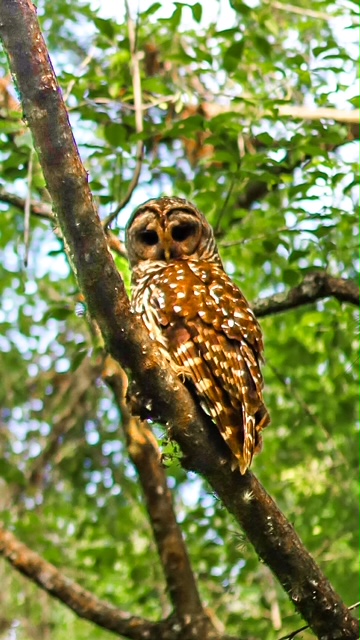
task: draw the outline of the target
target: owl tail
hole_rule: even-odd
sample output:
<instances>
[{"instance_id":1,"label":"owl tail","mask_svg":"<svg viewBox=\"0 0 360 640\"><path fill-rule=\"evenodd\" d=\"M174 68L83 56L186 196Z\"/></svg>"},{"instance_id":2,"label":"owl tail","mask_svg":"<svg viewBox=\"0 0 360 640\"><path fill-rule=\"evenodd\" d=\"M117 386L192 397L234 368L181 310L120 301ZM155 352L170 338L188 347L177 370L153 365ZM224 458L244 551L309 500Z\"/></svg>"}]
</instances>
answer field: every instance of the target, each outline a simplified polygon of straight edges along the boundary
<instances>
[{"instance_id":1,"label":"owl tail","mask_svg":"<svg viewBox=\"0 0 360 640\"><path fill-rule=\"evenodd\" d=\"M239 468L242 475L244 475L251 464L254 455L258 453L262 450L262 439L261 432L270 422L270 417L264 405L263 405L255 416L246 414L244 407L243 410L244 438L242 453L236 453L231 466L232 470Z\"/></svg>"},{"instance_id":2,"label":"owl tail","mask_svg":"<svg viewBox=\"0 0 360 640\"><path fill-rule=\"evenodd\" d=\"M255 417L247 414L243 407L243 423L244 439L241 449L237 442L236 451L234 446L231 447L233 455L231 466L232 471L239 469L241 474L244 475L251 464L258 442L259 437L256 428L256 422ZM233 443L229 442L227 443L230 445Z\"/></svg>"}]
</instances>

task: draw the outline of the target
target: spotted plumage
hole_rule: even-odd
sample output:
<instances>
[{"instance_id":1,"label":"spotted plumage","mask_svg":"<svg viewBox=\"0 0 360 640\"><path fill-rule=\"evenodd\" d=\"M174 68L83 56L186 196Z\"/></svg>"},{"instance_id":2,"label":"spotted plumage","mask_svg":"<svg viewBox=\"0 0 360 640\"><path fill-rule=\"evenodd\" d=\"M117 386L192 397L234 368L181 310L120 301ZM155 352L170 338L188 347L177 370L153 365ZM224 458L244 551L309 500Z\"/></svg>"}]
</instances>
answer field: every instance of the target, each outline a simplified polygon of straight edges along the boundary
<instances>
[{"instance_id":1,"label":"spotted plumage","mask_svg":"<svg viewBox=\"0 0 360 640\"><path fill-rule=\"evenodd\" d=\"M253 456L261 447L261 431L270 421L262 396L263 382L260 368L263 346L261 330L243 294L224 271L217 249L212 230L204 216L192 205L181 198L163 198L148 201L134 212L127 226L126 239L132 271L133 288L132 303L133 309L142 319L152 339L157 342L165 357L176 373L184 376L195 389L202 407L212 418L232 452L242 473L250 466Z\"/></svg>"}]
</instances>

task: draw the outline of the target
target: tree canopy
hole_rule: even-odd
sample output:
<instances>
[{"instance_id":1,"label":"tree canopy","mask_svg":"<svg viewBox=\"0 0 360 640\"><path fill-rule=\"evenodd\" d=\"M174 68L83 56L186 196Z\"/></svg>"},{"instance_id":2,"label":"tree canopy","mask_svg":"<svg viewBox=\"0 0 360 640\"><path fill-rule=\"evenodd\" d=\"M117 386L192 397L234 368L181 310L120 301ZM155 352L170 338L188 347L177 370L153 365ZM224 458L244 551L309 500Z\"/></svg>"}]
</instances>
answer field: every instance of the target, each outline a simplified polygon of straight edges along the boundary
<instances>
[{"instance_id":1,"label":"tree canopy","mask_svg":"<svg viewBox=\"0 0 360 640\"><path fill-rule=\"evenodd\" d=\"M117 634L129 638L223 638L278 640L308 623L319 638L355 638L358 634L349 619L343 636L315 612L338 596L349 607L358 599L358 520L357 515L358 451L357 378L358 230L355 212L358 196L357 28L356 6L352 2L302 1L296 5L270 0L143 4L138 15L133 8L63 0L39 0L36 10L100 218L87 194L87 176L71 149L72 139L61 100L34 26L36 19L29 0L0 0L0 35L5 49L0 53L0 329L1 395L0 458L1 554L11 562L0 564L1 588L0 638L105 639ZM243 479L231 472L222 447L182 384L168 374L125 306L131 283L122 230L132 210L146 199L171 193L192 200L212 224L226 269L251 302L265 335L265 398L273 421L264 433L264 447ZM185 629L186 615L207 615L211 627ZM139 402L138 411L147 422L132 416L128 395ZM314 581L314 608L308 587L301 579ZM127 376L139 385L126 396ZM108 245L122 279L111 268ZM300 637L315 637L308 629Z\"/></svg>"}]
</instances>

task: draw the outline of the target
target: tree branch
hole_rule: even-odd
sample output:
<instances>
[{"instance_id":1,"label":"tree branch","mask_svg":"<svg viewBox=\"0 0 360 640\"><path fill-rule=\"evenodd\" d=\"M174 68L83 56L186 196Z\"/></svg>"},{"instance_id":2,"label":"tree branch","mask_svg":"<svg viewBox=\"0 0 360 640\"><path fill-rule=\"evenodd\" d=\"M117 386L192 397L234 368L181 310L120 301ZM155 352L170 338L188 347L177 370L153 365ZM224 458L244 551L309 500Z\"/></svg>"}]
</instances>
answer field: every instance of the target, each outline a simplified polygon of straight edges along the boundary
<instances>
[{"instance_id":1,"label":"tree branch","mask_svg":"<svg viewBox=\"0 0 360 640\"><path fill-rule=\"evenodd\" d=\"M53 565L46 561L19 541L11 532L6 530L0 522L0 554L19 572L30 579L51 595L65 604L80 617L96 624L100 627L134 640L182 640L182 636L176 630L176 621L170 620L157 623L131 615L98 598L75 582L66 577Z\"/></svg>"},{"instance_id":2,"label":"tree branch","mask_svg":"<svg viewBox=\"0 0 360 640\"><path fill-rule=\"evenodd\" d=\"M56 222L56 217L52 210L51 205L33 200L30 203L30 213L35 216L52 221L52 222ZM9 193L4 189L0 187L0 201L9 204L22 211L26 210L25 209L25 199L18 196L14 194Z\"/></svg>"},{"instance_id":3,"label":"tree branch","mask_svg":"<svg viewBox=\"0 0 360 640\"><path fill-rule=\"evenodd\" d=\"M359 307L359 287L356 282L347 279L334 277L324 272L314 272L306 275L302 283L287 292L277 294L255 301L252 307L257 317L263 317L278 313L304 305L309 304L327 297L334 297L341 302L346 302Z\"/></svg>"},{"instance_id":4,"label":"tree branch","mask_svg":"<svg viewBox=\"0 0 360 640\"><path fill-rule=\"evenodd\" d=\"M30 214L37 217L49 220L54 223L57 223L57 217L52 211L51 205L33 200L30 203ZM121 257L127 258L127 252L124 243L113 233L107 228L106 233L107 241L109 248ZM25 210L26 203L25 199L10 193L0 187L0 201L8 204L22 211Z\"/></svg>"},{"instance_id":5,"label":"tree branch","mask_svg":"<svg viewBox=\"0 0 360 640\"><path fill-rule=\"evenodd\" d=\"M92 593L84 589L79 585L65 577L51 564L47 562L34 552L17 540L15 536L0 525L0 552L15 569L36 583L44 590L64 603L80 617L90 620L102 627L111 631L119 633L129 638L143 640L149 637L155 638L154 631L157 625L149 621L134 617L94 597Z\"/></svg>"},{"instance_id":6,"label":"tree branch","mask_svg":"<svg viewBox=\"0 0 360 640\"><path fill-rule=\"evenodd\" d=\"M268 4L271 8L271 10L276 9L287 12L294 13L299 15L322 20L325 21L330 21L340 17L340 16L329 13L322 12L302 7L295 6L291 4L283 3L276 0L265 0L266 4Z\"/></svg>"},{"instance_id":7,"label":"tree branch","mask_svg":"<svg viewBox=\"0 0 360 640\"><path fill-rule=\"evenodd\" d=\"M177 523L173 507L171 494L168 488L165 472L160 462L160 452L155 438L146 423L132 416L125 398L127 386L127 376L115 360L109 357L105 365L103 376L106 382L112 390L122 418L122 425L126 437L129 455L137 470L144 495L145 502L172 603L174 607L176 617L181 621L181 626L185 628L190 624L197 627L195 637L207 638L212 630L212 626L204 611L181 531Z\"/></svg>"},{"instance_id":8,"label":"tree branch","mask_svg":"<svg viewBox=\"0 0 360 640\"><path fill-rule=\"evenodd\" d=\"M281 105L277 106L279 117L289 117L295 120L306 120L310 121L331 120L343 124L347 124L359 126L359 113L356 109L352 110L344 110L333 108L327 108L321 107L311 108L302 106L292 105Z\"/></svg>"},{"instance_id":9,"label":"tree branch","mask_svg":"<svg viewBox=\"0 0 360 640\"><path fill-rule=\"evenodd\" d=\"M108 229L106 231L106 236L109 248L113 251L118 255L122 257L127 259L127 251L125 245L120 239L118 236L113 233Z\"/></svg>"},{"instance_id":10,"label":"tree branch","mask_svg":"<svg viewBox=\"0 0 360 640\"><path fill-rule=\"evenodd\" d=\"M339 123L359 126L359 113L357 109L349 110L344 110L333 108L310 108L302 106L286 104L282 104L278 105L274 104L274 108L277 112L279 117L289 117L298 120L318 121L321 120L332 120ZM208 117L212 118L224 113L231 111L243 113L243 106L233 102L230 106L225 106L212 102L201 106L206 107L206 112ZM270 113L264 112L259 114L259 117L266 117Z\"/></svg>"},{"instance_id":11,"label":"tree branch","mask_svg":"<svg viewBox=\"0 0 360 640\"><path fill-rule=\"evenodd\" d=\"M9 563L17 571L34 582L46 592L67 606L78 616L93 623L102 628L132 640L191 640L195 638L218 640L242 640L238 637L219 634L215 632L210 635L202 635L202 629L195 630L198 635L188 635L175 616L159 622L153 622L140 617L129 614L98 598L75 582L66 577L55 566L48 562L17 539L15 535L5 528L0 521L0 553Z\"/></svg>"},{"instance_id":12,"label":"tree branch","mask_svg":"<svg viewBox=\"0 0 360 640\"><path fill-rule=\"evenodd\" d=\"M73 263L80 286L86 296L90 313L99 325L110 353L126 367L130 368L144 398L152 400L154 417L171 426L170 432L184 452L184 466L204 475L227 507L241 525L259 556L272 570L298 610L321 640L357 639L359 626L303 545L290 524L250 471L243 476L231 470L229 450L209 419L204 414L181 382L163 362L162 358L139 321L131 312L124 285L108 250L105 236L89 190L86 172L82 165L70 127L67 114L38 24L31 0L0 0L0 31L11 68L22 97L23 107L38 150L44 174Z\"/></svg>"}]
</instances>

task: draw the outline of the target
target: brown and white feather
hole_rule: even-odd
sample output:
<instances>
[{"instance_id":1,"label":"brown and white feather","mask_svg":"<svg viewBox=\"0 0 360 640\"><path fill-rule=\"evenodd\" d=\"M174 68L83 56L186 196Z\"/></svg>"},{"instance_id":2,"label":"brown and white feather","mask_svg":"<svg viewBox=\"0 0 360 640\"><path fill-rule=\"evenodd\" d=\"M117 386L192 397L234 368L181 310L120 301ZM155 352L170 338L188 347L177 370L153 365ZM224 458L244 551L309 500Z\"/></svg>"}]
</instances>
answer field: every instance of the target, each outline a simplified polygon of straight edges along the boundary
<instances>
[{"instance_id":1,"label":"brown and white feather","mask_svg":"<svg viewBox=\"0 0 360 640\"><path fill-rule=\"evenodd\" d=\"M202 214L187 202L176 198L162 198L148 202L135 212L128 225L127 242L133 269L133 289L132 304L135 312L141 316L151 338L156 341L175 371L184 374L195 389L201 405L214 421L237 461L242 474L250 466L253 456L261 447L261 431L269 422L269 416L263 401L263 380L260 367L262 361L263 343L260 326L242 293L225 272L218 254L211 228ZM146 233L151 233L149 251L137 244L142 236L146 239ZM194 230L186 237L186 229ZM185 237L181 240L181 228Z\"/></svg>"}]
</instances>

